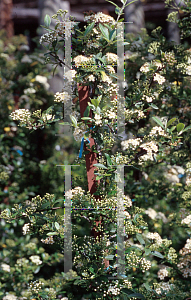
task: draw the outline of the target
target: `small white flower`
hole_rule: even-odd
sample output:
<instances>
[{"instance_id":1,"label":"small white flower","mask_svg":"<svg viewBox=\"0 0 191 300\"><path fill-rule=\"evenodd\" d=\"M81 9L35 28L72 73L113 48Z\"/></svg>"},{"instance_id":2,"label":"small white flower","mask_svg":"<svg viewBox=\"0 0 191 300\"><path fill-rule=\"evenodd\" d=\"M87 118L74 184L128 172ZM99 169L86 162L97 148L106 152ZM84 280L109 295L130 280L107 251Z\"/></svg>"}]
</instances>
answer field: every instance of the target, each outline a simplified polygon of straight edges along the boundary
<instances>
[{"instance_id":1,"label":"small white flower","mask_svg":"<svg viewBox=\"0 0 191 300\"><path fill-rule=\"evenodd\" d=\"M10 266L8 264L2 263L1 266L2 270L6 272L10 272Z\"/></svg>"},{"instance_id":2,"label":"small white flower","mask_svg":"<svg viewBox=\"0 0 191 300\"><path fill-rule=\"evenodd\" d=\"M24 224L23 228L22 226L23 235L25 235L30 232L30 223L25 223L27 224Z\"/></svg>"},{"instance_id":3,"label":"small white flower","mask_svg":"<svg viewBox=\"0 0 191 300\"><path fill-rule=\"evenodd\" d=\"M24 94L32 94L36 93L36 90L33 88L28 88L24 90Z\"/></svg>"},{"instance_id":4,"label":"small white flower","mask_svg":"<svg viewBox=\"0 0 191 300\"><path fill-rule=\"evenodd\" d=\"M147 62L140 68L140 72L145 73L149 72L149 68L150 66L148 62Z\"/></svg>"},{"instance_id":5,"label":"small white flower","mask_svg":"<svg viewBox=\"0 0 191 300\"><path fill-rule=\"evenodd\" d=\"M116 116L115 112L111 111L108 113L108 118L111 119L115 119L116 117Z\"/></svg>"},{"instance_id":6,"label":"small white flower","mask_svg":"<svg viewBox=\"0 0 191 300\"><path fill-rule=\"evenodd\" d=\"M7 294L7 295L3 297L3 300L17 300L18 299L15 295L11 294Z\"/></svg>"},{"instance_id":7,"label":"small white flower","mask_svg":"<svg viewBox=\"0 0 191 300\"><path fill-rule=\"evenodd\" d=\"M36 75L35 80L36 81L42 84L46 90L48 90L50 86L47 81L47 77L39 75Z\"/></svg>"},{"instance_id":8,"label":"small white flower","mask_svg":"<svg viewBox=\"0 0 191 300\"><path fill-rule=\"evenodd\" d=\"M37 255L33 255L28 258L35 264L38 265L42 264L42 261L41 261L39 256Z\"/></svg>"},{"instance_id":9,"label":"small white flower","mask_svg":"<svg viewBox=\"0 0 191 300\"><path fill-rule=\"evenodd\" d=\"M161 74L156 73L154 76L154 81L157 81L160 85L164 83L166 81L165 77L160 75Z\"/></svg>"}]
</instances>

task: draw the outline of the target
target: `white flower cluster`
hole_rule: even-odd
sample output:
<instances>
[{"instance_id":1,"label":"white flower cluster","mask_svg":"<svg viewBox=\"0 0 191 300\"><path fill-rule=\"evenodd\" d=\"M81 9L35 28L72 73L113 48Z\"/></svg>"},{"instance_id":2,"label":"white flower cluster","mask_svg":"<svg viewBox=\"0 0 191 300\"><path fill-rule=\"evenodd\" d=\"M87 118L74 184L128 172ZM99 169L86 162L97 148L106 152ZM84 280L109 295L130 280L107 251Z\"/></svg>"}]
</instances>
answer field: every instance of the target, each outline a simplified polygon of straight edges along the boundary
<instances>
[{"instance_id":1,"label":"white flower cluster","mask_svg":"<svg viewBox=\"0 0 191 300\"><path fill-rule=\"evenodd\" d=\"M161 294L162 293L162 289L166 295L167 293L168 292L174 288L174 285L169 283L170 282L162 282L161 284L160 282L160 287L157 287L155 290L157 294Z\"/></svg>"},{"instance_id":2,"label":"white flower cluster","mask_svg":"<svg viewBox=\"0 0 191 300\"><path fill-rule=\"evenodd\" d=\"M69 70L66 72L65 73L63 77L64 77L65 80L65 78L69 80L69 81L73 81L73 77L74 79L77 72L74 70Z\"/></svg>"},{"instance_id":3,"label":"white flower cluster","mask_svg":"<svg viewBox=\"0 0 191 300\"><path fill-rule=\"evenodd\" d=\"M95 123L95 125L101 125L102 123L102 116L99 114L95 113L94 117Z\"/></svg>"},{"instance_id":4,"label":"white flower cluster","mask_svg":"<svg viewBox=\"0 0 191 300\"><path fill-rule=\"evenodd\" d=\"M31 282L29 285L29 291L32 291L34 294L34 292L38 293L42 288L44 285L45 284L41 281L36 281L38 280Z\"/></svg>"},{"instance_id":5,"label":"white flower cluster","mask_svg":"<svg viewBox=\"0 0 191 300\"><path fill-rule=\"evenodd\" d=\"M160 85L164 83L166 81L165 77L157 73L154 75L154 81L157 81Z\"/></svg>"},{"instance_id":6,"label":"white flower cluster","mask_svg":"<svg viewBox=\"0 0 191 300\"><path fill-rule=\"evenodd\" d=\"M117 54L112 53L108 52L108 54L107 52L105 56L106 58L106 62L109 64L118 64L119 60L119 58Z\"/></svg>"},{"instance_id":7,"label":"white flower cluster","mask_svg":"<svg viewBox=\"0 0 191 300\"><path fill-rule=\"evenodd\" d=\"M124 202L123 202L125 207L131 207L132 205L132 201L128 195L125 195L124 198Z\"/></svg>"},{"instance_id":8,"label":"white flower cluster","mask_svg":"<svg viewBox=\"0 0 191 300\"><path fill-rule=\"evenodd\" d=\"M85 16L84 19L84 21L92 20L90 21L95 22L97 23L100 22L104 23L105 22L110 22L115 23L115 19L112 17L101 12L96 13L98 14L93 14L89 16Z\"/></svg>"},{"instance_id":9,"label":"white flower cluster","mask_svg":"<svg viewBox=\"0 0 191 300\"><path fill-rule=\"evenodd\" d=\"M25 258L19 258L21 259L17 259L16 264L21 267L22 266L27 265L29 262L29 260Z\"/></svg>"},{"instance_id":10,"label":"white flower cluster","mask_svg":"<svg viewBox=\"0 0 191 300\"><path fill-rule=\"evenodd\" d=\"M150 65L147 61L145 64L144 62L144 66L143 64L141 68L140 67L140 72L145 73L149 72L150 68L149 70L150 66Z\"/></svg>"},{"instance_id":11,"label":"white flower cluster","mask_svg":"<svg viewBox=\"0 0 191 300\"><path fill-rule=\"evenodd\" d=\"M181 224L185 224L191 226L191 214L189 215L181 221Z\"/></svg>"},{"instance_id":12,"label":"white flower cluster","mask_svg":"<svg viewBox=\"0 0 191 300\"><path fill-rule=\"evenodd\" d=\"M18 120L24 123L28 121L30 119L31 115L31 114L28 109L18 109L16 110L10 114L10 117L14 120Z\"/></svg>"},{"instance_id":13,"label":"white flower cluster","mask_svg":"<svg viewBox=\"0 0 191 300\"><path fill-rule=\"evenodd\" d=\"M87 79L89 81L90 81L94 82L95 80L95 76L92 74L88 76Z\"/></svg>"},{"instance_id":14,"label":"white flower cluster","mask_svg":"<svg viewBox=\"0 0 191 300\"><path fill-rule=\"evenodd\" d=\"M156 212L155 210L150 207L146 210L145 211L145 212L150 218L154 220L155 219L162 219L163 222L166 223L168 222L168 220L164 214L165 213L160 212Z\"/></svg>"},{"instance_id":15,"label":"white flower cluster","mask_svg":"<svg viewBox=\"0 0 191 300\"><path fill-rule=\"evenodd\" d=\"M82 55L80 55L76 56L73 60L74 62L76 67L82 66L90 63L91 61L91 57L87 57Z\"/></svg>"},{"instance_id":16,"label":"white flower cluster","mask_svg":"<svg viewBox=\"0 0 191 300\"><path fill-rule=\"evenodd\" d=\"M84 123L79 127L76 127L73 133L74 139L77 141L81 140L84 135L86 131L86 127Z\"/></svg>"},{"instance_id":17,"label":"white flower cluster","mask_svg":"<svg viewBox=\"0 0 191 300\"><path fill-rule=\"evenodd\" d=\"M157 134L158 135L162 136L166 136L165 132L161 127L157 126L153 127L149 134L149 136L153 136Z\"/></svg>"},{"instance_id":18,"label":"white flower cluster","mask_svg":"<svg viewBox=\"0 0 191 300\"><path fill-rule=\"evenodd\" d=\"M59 103L60 102L65 103L65 104L69 101L70 101L71 98L70 95L66 92L65 91L60 93L58 92L53 96L55 97L54 101Z\"/></svg>"},{"instance_id":19,"label":"white flower cluster","mask_svg":"<svg viewBox=\"0 0 191 300\"><path fill-rule=\"evenodd\" d=\"M28 258L33 262L31 263L33 263L37 265L43 264L42 263L42 261L41 261L39 256L37 255L33 255Z\"/></svg>"},{"instance_id":20,"label":"white flower cluster","mask_svg":"<svg viewBox=\"0 0 191 300\"><path fill-rule=\"evenodd\" d=\"M140 261L140 266L143 273L151 268L151 263L148 259L147 261L143 256Z\"/></svg>"},{"instance_id":21,"label":"white flower cluster","mask_svg":"<svg viewBox=\"0 0 191 300\"><path fill-rule=\"evenodd\" d=\"M41 36L39 43L41 44L46 43L51 43L56 40L55 34L52 30L52 32L45 33L45 34Z\"/></svg>"},{"instance_id":22,"label":"white flower cluster","mask_svg":"<svg viewBox=\"0 0 191 300\"><path fill-rule=\"evenodd\" d=\"M121 143L123 151L125 151L127 149L132 148L130 149L134 150L140 145L141 141L141 139L139 138L135 138L137 139L131 139L123 141Z\"/></svg>"},{"instance_id":23,"label":"white flower cluster","mask_svg":"<svg viewBox=\"0 0 191 300\"><path fill-rule=\"evenodd\" d=\"M1 299L3 300L17 300L18 299L15 295L11 294L8 294Z\"/></svg>"},{"instance_id":24,"label":"white flower cluster","mask_svg":"<svg viewBox=\"0 0 191 300\"><path fill-rule=\"evenodd\" d=\"M54 241L53 236L50 236L45 239L41 239L41 242L47 244L54 244Z\"/></svg>"},{"instance_id":25,"label":"white flower cluster","mask_svg":"<svg viewBox=\"0 0 191 300\"><path fill-rule=\"evenodd\" d=\"M80 187L76 187L73 189L68 190L65 194L66 197L70 197L72 200L72 197L78 194L78 195L82 196L84 194L84 190Z\"/></svg>"},{"instance_id":26,"label":"white flower cluster","mask_svg":"<svg viewBox=\"0 0 191 300\"><path fill-rule=\"evenodd\" d=\"M167 267L164 267L160 269L157 274L158 275L158 279L159 278L162 280L164 280L165 277L168 277L169 274L167 269L165 268Z\"/></svg>"},{"instance_id":27,"label":"white flower cluster","mask_svg":"<svg viewBox=\"0 0 191 300\"><path fill-rule=\"evenodd\" d=\"M30 232L30 223L25 223L27 224L24 224L23 228L22 226L23 235L25 235Z\"/></svg>"},{"instance_id":28,"label":"white flower cluster","mask_svg":"<svg viewBox=\"0 0 191 300\"><path fill-rule=\"evenodd\" d=\"M161 245L162 243L162 239L160 235L156 232L155 233L149 232L146 236L148 239L153 240L157 243L155 244Z\"/></svg>"},{"instance_id":29,"label":"white flower cluster","mask_svg":"<svg viewBox=\"0 0 191 300\"><path fill-rule=\"evenodd\" d=\"M112 293L112 295L119 295L120 293L120 288L118 286L118 280L116 280L114 285L109 285L109 287L107 291L107 295L108 294Z\"/></svg>"},{"instance_id":30,"label":"white flower cluster","mask_svg":"<svg viewBox=\"0 0 191 300\"><path fill-rule=\"evenodd\" d=\"M112 108L108 113L107 111L107 117L110 119L116 119L116 114L113 110Z\"/></svg>"},{"instance_id":31,"label":"white flower cluster","mask_svg":"<svg viewBox=\"0 0 191 300\"><path fill-rule=\"evenodd\" d=\"M2 263L1 265L1 269L6 272L10 272L10 266L8 264Z\"/></svg>"},{"instance_id":32,"label":"white flower cluster","mask_svg":"<svg viewBox=\"0 0 191 300\"><path fill-rule=\"evenodd\" d=\"M50 86L47 81L47 77L39 75L36 75L35 80L36 81L40 83L44 86L45 90L48 90Z\"/></svg>"}]
</instances>

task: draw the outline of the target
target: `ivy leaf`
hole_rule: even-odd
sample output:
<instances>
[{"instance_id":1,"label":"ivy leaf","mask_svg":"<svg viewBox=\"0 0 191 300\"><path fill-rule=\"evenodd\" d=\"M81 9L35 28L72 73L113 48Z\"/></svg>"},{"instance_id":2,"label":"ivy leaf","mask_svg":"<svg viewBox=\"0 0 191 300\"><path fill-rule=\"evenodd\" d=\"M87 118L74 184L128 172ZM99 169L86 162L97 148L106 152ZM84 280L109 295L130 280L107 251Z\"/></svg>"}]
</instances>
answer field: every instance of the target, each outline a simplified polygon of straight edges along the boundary
<instances>
[{"instance_id":1,"label":"ivy leaf","mask_svg":"<svg viewBox=\"0 0 191 300\"><path fill-rule=\"evenodd\" d=\"M51 23L51 19L49 15L47 14L46 14L44 19L44 23L46 27L49 27Z\"/></svg>"},{"instance_id":2,"label":"ivy leaf","mask_svg":"<svg viewBox=\"0 0 191 300\"><path fill-rule=\"evenodd\" d=\"M85 31L84 33L84 37L85 36L94 28L95 22L94 22L89 25L88 26Z\"/></svg>"},{"instance_id":3,"label":"ivy leaf","mask_svg":"<svg viewBox=\"0 0 191 300\"><path fill-rule=\"evenodd\" d=\"M157 117L152 117L153 120L164 129L164 126L160 119Z\"/></svg>"},{"instance_id":4,"label":"ivy leaf","mask_svg":"<svg viewBox=\"0 0 191 300\"><path fill-rule=\"evenodd\" d=\"M101 32L107 41L108 39L109 41L109 32L108 28L107 28L100 23L99 22L99 27L101 31Z\"/></svg>"},{"instance_id":5,"label":"ivy leaf","mask_svg":"<svg viewBox=\"0 0 191 300\"><path fill-rule=\"evenodd\" d=\"M167 127L171 125L176 119L177 118L172 118L172 119L168 121L167 126Z\"/></svg>"},{"instance_id":6,"label":"ivy leaf","mask_svg":"<svg viewBox=\"0 0 191 300\"><path fill-rule=\"evenodd\" d=\"M179 123L179 125L178 123L176 127L178 132L180 132L184 129L185 125L183 123Z\"/></svg>"},{"instance_id":7,"label":"ivy leaf","mask_svg":"<svg viewBox=\"0 0 191 300\"><path fill-rule=\"evenodd\" d=\"M106 166L100 163L95 163L97 164L92 165L98 168L108 169Z\"/></svg>"}]
</instances>

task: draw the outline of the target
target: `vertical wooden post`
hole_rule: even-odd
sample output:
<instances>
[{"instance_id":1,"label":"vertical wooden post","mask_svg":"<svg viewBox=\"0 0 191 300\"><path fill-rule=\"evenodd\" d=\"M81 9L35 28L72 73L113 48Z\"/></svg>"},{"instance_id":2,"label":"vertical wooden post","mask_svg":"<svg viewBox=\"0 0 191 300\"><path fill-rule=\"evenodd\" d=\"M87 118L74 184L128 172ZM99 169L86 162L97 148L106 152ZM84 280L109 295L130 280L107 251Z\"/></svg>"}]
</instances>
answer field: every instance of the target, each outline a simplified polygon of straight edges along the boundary
<instances>
[{"instance_id":1,"label":"vertical wooden post","mask_svg":"<svg viewBox=\"0 0 191 300\"><path fill-rule=\"evenodd\" d=\"M97 168L94 166L93 165L97 163L97 154L91 150L93 148L91 147L95 145L95 142L93 138L89 138L90 144L90 150L88 150L85 144L84 145L84 150L87 151L87 150L90 152L89 153L85 155L86 161L87 178L88 182L88 189L92 195L96 192L97 188L97 184L101 183L100 182L95 180L94 170ZM89 97L89 86L78 85L78 89L80 108L80 112L82 118L90 100ZM92 111L90 111L90 118L92 115ZM95 198L99 199L99 196L95 196ZM90 124L89 127L91 126Z\"/></svg>"},{"instance_id":2,"label":"vertical wooden post","mask_svg":"<svg viewBox=\"0 0 191 300\"><path fill-rule=\"evenodd\" d=\"M14 27L12 17L12 9L13 5L12 0L0 0L0 29L4 29L6 31L8 39L14 35Z\"/></svg>"},{"instance_id":3,"label":"vertical wooden post","mask_svg":"<svg viewBox=\"0 0 191 300\"><path fill-rule=\"evenodd\" d=\"M92 195L96 192L97 188L97 184L99 184L101 180L95 181L94 169L97 167L93 166L93 165L97 163L97 155L95 152L91 151L92 146L96 144L93 138L89 138L90 142L90 150L88 150L85 144L84 145L84 150L87 151L87 150L90 152L87 154L85 154L86 164L87 175L88 185L88 189ZM82 118L90 100L89 97L89 86L78 85L78 89L80 108L80 112ZM96 227L94 227L91 232L92 236L94 236L94 238L99 237L101 236L101 232L96 231ZM109 261L105 259L104 260L105 269L109 267ZM100 220L96 220L96 225L97 227L100 223L101 224L102 219L100 216ZM94 195L95 199L100 199L100 195ZM92 112L90 109L90 115L88 116L92 117ZM91 126L90 124L89 127Z\"/></svg>"}]
</instances>

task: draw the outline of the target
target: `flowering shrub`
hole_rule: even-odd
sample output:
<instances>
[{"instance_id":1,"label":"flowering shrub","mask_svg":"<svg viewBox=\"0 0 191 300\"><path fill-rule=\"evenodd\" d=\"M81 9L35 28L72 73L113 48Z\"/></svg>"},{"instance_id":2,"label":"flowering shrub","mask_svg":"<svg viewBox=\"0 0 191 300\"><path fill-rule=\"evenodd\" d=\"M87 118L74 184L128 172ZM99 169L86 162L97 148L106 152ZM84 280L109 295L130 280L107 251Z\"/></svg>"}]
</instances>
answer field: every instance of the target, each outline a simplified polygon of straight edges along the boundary
<instances>
[{"instance_id":1,"label":"flowering shrub","mask_svg":"<svg viewBox=\"0 0 191 300\"><path fill-rule=\"evenodd\" d=\"M20 121L20 125L33 129L41 128L48 124L65 118L61 112L64 105L70 104L72 108L70 125L74 127L74 139L88 142L93 137L95 144L91 151L97 153L96 178L98 184L96 193L89 193L86 184L78 186L73 182L72 188L65 193L65 198L72 198L72 230L73 269L66 273L57 270L48 281L38 275L24 281L22 296L18 287L14 286L3 299L12 293L16 297L47 299L86 299L189 299L191 291L190 280L190 255L191 251L190 234L191 219L190 214L190 137L188 133L190 128L190 52L187 45L179 45L166 41L159 28L154 30L150 38L143 29L138 38L128 34L124 43L125 49L125 104L124 111L126 131L119 134L117 123L119 104L119 87L117 83L117 75L120 59L117 55L117 43L123 37L116 34L117 23L122 25L120 18L127 1L122 1L122 8L116 7L117 22L113 18L102 13L89 13L84 16L87 23L82 29L78 23L72 23L72 69L65 73L63 90L55 95L55 103L51 108L51 117L44 118L40 111L14 111L11 116ZM61 199L57 200L55 196L46 193L44 197L40 196L33 197L30 202L17 204L10 210L6 209L1 213L1 217L8 222L14 222L15 218L23 221L23 234L27 237L34 234L43 246L47 245L54 250L50 260L56 259L57 254L62 261L66 226L61 210L65 207ZM42 36L40 41L47 48L46 61L51 62L58 66L65 66L60 53L70 35L70 23L73 19L65 19L66 11L59 10L57 14L52 17L55 21L55 30L48 29L52 18L45 16L45 23L48 33ZM119 191L117 184L121 179L117 171L121 164L126 164L124 180L125 184L123 197L124 209L124 217L125 274L117 274L119 265L116 252L118 215L117 211ZM31 268L38 268L44 263L45 257L40 247L21 263L30 263ZM84 84L89 89L90 99L83 115L79 103L79 87ZM4 260L2 269L9 274L11 268ZM75 161L84 162L86 150ZM68 84L72 84L72 97L66 90Z\"/></svg>"}]
</instances>

